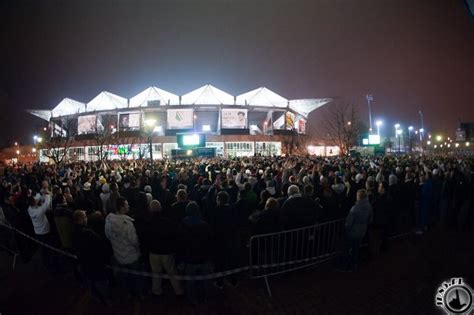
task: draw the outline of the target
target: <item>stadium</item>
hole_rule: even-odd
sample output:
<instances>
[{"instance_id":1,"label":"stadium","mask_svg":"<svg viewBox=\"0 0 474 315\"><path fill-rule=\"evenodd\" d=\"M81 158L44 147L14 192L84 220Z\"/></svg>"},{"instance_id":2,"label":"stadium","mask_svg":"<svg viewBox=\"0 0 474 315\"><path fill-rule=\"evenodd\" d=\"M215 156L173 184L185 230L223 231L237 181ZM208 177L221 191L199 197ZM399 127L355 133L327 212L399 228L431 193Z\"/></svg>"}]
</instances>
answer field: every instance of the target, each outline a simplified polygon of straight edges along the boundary
<instances>
[{"instance_id":1,"label":"stadium","mask_svg":"<svg viewBox=\"0 0 474 315\"><path fill-rule=\"evenodd\" d=\"M308 114L332 100L328 98L316 99L299 99L289 100L264 87L234 96L209 84L180 96L156 87L150 87L129 99L104 91L85 104L67 97L51 110L27 110L32 114L48 122L48 126L45 130L47 140L56 139L68 139L67 154L75 159L90 161L105 157L109 159L132 159L150 156L155 159L172 156L178 156L183 153L190 155L216 155L225 157L263 155L278 155L290 153L295 138L305 137ZM44 161L48 160L45 148L40 151L40 160ZM209 151L197 150L201 148L214 148ZM63 142L57 141L58 146Z\"/></svg>"}]
</instances>

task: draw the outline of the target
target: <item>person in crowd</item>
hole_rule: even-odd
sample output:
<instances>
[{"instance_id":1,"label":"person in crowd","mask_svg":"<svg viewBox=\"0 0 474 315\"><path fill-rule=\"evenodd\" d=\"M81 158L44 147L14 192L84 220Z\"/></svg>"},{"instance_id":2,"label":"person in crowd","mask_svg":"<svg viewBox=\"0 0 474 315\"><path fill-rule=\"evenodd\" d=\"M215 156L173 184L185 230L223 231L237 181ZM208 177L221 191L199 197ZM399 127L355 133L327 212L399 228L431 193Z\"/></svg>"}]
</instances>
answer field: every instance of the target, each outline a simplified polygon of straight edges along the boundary
<instances>
[{"instance_id":1,"label":"person in crowd","mask_svg":"<svg viewBox=\"0 0 474 315\"><path fill-rule=\"evenodd\" d=\"M46 215L46 211L47 212L51 205L51 197L46 189L43 197L40 193L34 194L36 195L30 197L30 205L28 208L28 212L31 218L37 240L43 243L50 246L54 246L55 244L53 236L51 233L50 223ZM43 261L44 265L48 271L58 271L57 258L49 251L51 250L43 245L42 250Z\"/></svg>"},{"instance_id":2,"label":"person in crowd","mask_svg":"<svg viewBox=\"0 0 474 315\"><path fill-rule=\"evenodd\" d=\"M100 196L101 204L102 205L101 210L105 216L106 214L107 216L107 203L110 197L110 188L109 184L105 183L102 185Z\"/></svg>"},{"instance_id":3,"label":"person in crowd","mask_svg":"<svg viewBox=\"0 0 474 315\"><path fill-rule=\"evenodd\" d=\"M213 270L211 262L212 258L212 244L213 239L211 227L208 223L202 220L200 209L197 203L193 201L187 204L186 209L186 216L182 221L178 231L179 253L179 260L181 261L184 274L189 276L210 274ZM187 298L194 304L202 302L207 298L209 288L208 281L186 281L185 285Z\"/></svg>"},{"instance_id":4,"label":"person in crowd","mask_svg":"<svg viewBox=\"0 0 474 315\"><path fill-rule=\"evenodd\" d=\"M253 235L264 234L270 233L277 232L281 230L280 217L280 209L278 200L272 197L271 197L266 200L265 206L263 210L259 211L258 210L249 217L249 221L251 222L251 230Z\"/></svg>"},{"instance_id":5,"label":"person in crowd","mask_svg":"<svg viewBox=\"0 0 474 315\"><path fill-rule=\"evenodd\" d=\"M351 209L346 219L345 226L345 232L346 242L345 255L346 259L342 269L346 271L354 271L357 267L359 250L362 240L367 233L367 229L373 218L373 214L372 207L368 199L367 192L364 188L357 191L357 200L355 205Z\"/></svg>"},{"instance_id":6,"label":"person in crowd","mask_svg":"<svg viewBox=\"0 0 474 315\"><path fill-rule=\"evenodd\" d=\"M152 200L150 207L151 215L148 222L144 228L144 234L143 239L149 252L149 260L152 272L160 275L164 270L167 275L171 277L170 281L176 295L182 295L184 292L180 282L173 277L176 273L175 255L178 247L177 241L178 225L176 222L164 216L162 207L158 200ZM162 289L162 278L152 278L152 293L157 296L161 296L163 292Z\"/></svg>"},{"instance_id":7,"label":"person in crowd","mask_svg":"<svg viewBox=\"0 0 474 315\"><path fill-rule=\"evenodd\" d=\"M188 203L188 195L186 190L184 189L179 189L176 194L176 202L172 204L168 211L164 214L172 220L177 223L181 222L182 220L186 215L186 207Z\"/></svg>"},{"instance_id":8,"label":"person in crowd","mask_svg":"<svg viewBox=\"0 0 474 315\"><path fill-rule=\"evenodd\" d=\"M312 185L305 186L305 195L303 196L300 192L300 188L296 185L292 185L288 187L288 199L284 203L282 207L282 220L283 228L288 230L302 227L312 225L316 223L316 216L317 212L316 205L312 197L314 193L314 190Z\"/></svg>"},{"instance_id":9,"label":"person in crowd","mask_svg":"<svg viewBox=\"0 0 474 315\"><path fill-rule=\"evenodd\" d=\"M117 212L116 211L116 207L117 199L120 197L119 188L117 184L118 183L111 183L110 186L110 194L108 199L106 203L106 214L113 213Z\"/></svg>"},{"instance_id":10,"label":"person in crowd","mask_svg":"<svg viewBox=\"0 0 474 315\"><path fill-rule=\"evenodd\" d=\"M373 209L373 221L371 226L369 230L369 246L372 258L376 258L379 253L379 249L387 247L388 237L387 230L388 220L391 214L393 201L389 193L388 188L388 184L385 182L380 182L378 185L378 193L374 202Z\"/></svg>"},{"instance_id":11,"label":"person in crowd","mask_svg":"<svg viewBox=\"0 0 474 315\"><path fill-rule=\"evenodd\" d=\"M109 262L109 253L105 239L88 227L88 219L85 211L81 210L75 210L72 216L74 227L72 241L74 253L76 254L84 275L89 284L92 296L97 297L101 302L106 303L106 298L102 292L97 287L97 283L99 283L110 279L110 270L106 267Z\"/></svg>"},{"instance_id":12,"label":"person in crowd","mask_svg":"<svg viewBox=\"0 0 474 315\"><path fill-rule=\"evenodd\" d=\"M119 267L134 270L142 270L142 264L140 260L140 246L134 223L134 219L127 215L129 211L129 205L127 200L120 196L116 201L116 213L111 213L106 217L105 228L105 234L107 238L111 243L113 251L114 257ZM143 291L143 287L142 278L125 272L120 272L122 280L132 296L136 298L142 297Z\"/></svg>"}]
</instances>

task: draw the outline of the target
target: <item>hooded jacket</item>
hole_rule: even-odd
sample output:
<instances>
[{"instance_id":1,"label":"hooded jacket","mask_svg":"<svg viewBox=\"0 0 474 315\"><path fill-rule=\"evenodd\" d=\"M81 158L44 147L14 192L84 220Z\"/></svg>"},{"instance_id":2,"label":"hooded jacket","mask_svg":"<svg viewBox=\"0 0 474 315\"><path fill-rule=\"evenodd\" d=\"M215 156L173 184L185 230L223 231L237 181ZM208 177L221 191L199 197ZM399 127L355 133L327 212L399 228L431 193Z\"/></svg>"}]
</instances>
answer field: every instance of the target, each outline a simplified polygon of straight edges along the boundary
<instances>
[{"instance_id":1,"label":"hooded jacket","mask_svg":"<svg viewBox=\"0 0 474 315\"><path fill-rule=\"evenodd\" d=\"M106 217L105 230L106 237L110 240L114 254L114 256L120 264L130 264L136 262L140 256L140 249L138 238L134 224L134 219L124 214L119 214L111 213Z\"/></svg>"},{"instance_id":2,"label":"hooded jacket","mask_svg":"<svg viewBox=\"0 0 474 315\"><path fill-rule=\"evenodd\" d=\"M372 221L373 216L372 207L369 202L368 198L366 198L356 202L356 203L352 208L347 216L345 226L347 235L352 238L362 238L365 236L368 226Z\"/></svg>"}]
</instances>

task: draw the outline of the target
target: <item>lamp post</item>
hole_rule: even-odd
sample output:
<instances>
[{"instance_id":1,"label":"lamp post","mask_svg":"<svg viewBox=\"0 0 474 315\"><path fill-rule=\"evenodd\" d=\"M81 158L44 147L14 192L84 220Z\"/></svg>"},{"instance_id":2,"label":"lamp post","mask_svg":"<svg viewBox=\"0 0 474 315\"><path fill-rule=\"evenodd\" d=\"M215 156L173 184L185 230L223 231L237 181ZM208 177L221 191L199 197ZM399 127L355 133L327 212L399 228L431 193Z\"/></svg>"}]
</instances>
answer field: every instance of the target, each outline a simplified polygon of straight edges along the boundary
<instances>
[{"instance_id":1,"label":"lamp post","mask_svg":"<svg viewBox=\"0 0 474 315\"><path fill-rule=\"evenodd\" d=\"M413 126L409 126L408 129L408 134L409 146L409 150L411 154L412 151L412 133L414 129L414 127Z\"/></svg>"},{"instance_id":2,"label":"lamp post","mask_svg":"<svg viewBox=\"0 0 474 315\"><path fill-rule=\"evenodd\" d=\"M396 132L396 134L398 138L398 151L400 154L401 150L401 136L403 132L403 130L401 129L397 129Z\"/></svg>"},{"instance_id":3,"label":"lamp post","mask_svg":"<svg viewBox=\"0 0 474 315\"><path fill-rule=\"evenodd\" d=\"M149 148L150 160L153 161L153 152L152 143L152 139L154 128L156 124L156 120L154 119L147 119L145 122L146 126L148 130L148 142Z\"/></svg>"},{"instance_id":4,"label":"lamp post","mask_svg":"<svg viewBox=\"0 0 474 315\"><path fill-rule=\"evenodd\" d=\"M380 120L378 120L377 122L376 120L377 132L377 133L380 138L380 126L384 125L382 124L384 123Z\"/></svg>"}]
</instances>

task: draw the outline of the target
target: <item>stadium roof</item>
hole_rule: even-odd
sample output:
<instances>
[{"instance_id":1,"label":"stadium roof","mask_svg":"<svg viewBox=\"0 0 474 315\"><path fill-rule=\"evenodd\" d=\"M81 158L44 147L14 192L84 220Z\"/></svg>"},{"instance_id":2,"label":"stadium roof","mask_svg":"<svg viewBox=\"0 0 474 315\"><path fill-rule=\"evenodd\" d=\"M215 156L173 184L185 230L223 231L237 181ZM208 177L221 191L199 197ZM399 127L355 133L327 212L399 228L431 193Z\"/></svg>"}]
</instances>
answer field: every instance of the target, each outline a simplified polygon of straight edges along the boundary
<instances>
[{"instance_id":1,"label":"stadium roof","mask_svg":"<svg viewBox=\"0 0 474 315\"><path fill-rule=\"evenodd\" d=\"M179 96L158 88L156 87L150 87L143 91L131 98L130 97L129 107L144 107L148 106L148 101L160 101L160 105L179 105Z\"/></svg>"},{"instance_id":2,"label":"stadium roof","mask_svg":"<svg viewBox=\"0 0 474 315\"><path fill-rule=\"evenodd\" d=\"M123 108L127 108L128 104L127 99L109 92L103 91L89 102L88 102L86 106L87 112L105 110L111 110Z\"/></svg>"},{"instance_id":3,"label":"stadium roof","mask_svg":"<svg viewBox=\"0 0 474 315\"><path fill-rule=\"evenodd\" d=\"M181 99L181 104L198 105L213 105L234 104L234 96L231 95L209 84L183 95Z\"/></svg>"},{"instance_id":4,"label":"stadium roof","mask_svg":"<svg viewBox=\"0 0 474 315\"><path fill-rule=\"evenodd\" d=\"M147 107L149 101L160 101L160 105L229 105L250 106L274 108L288 108L306 118L310 112L333 100L328 98L318 99L305 99L289 100L270 90L265 87L261 87L239 95L235 97L209 84L195 90L183 95L179 99L179 96L156 87L150 87L134 96L128 101L127 99L109 92L102 92L86 104L67 98L63 99L53 110L28 110L28 112L38 117L48 121L52 118L96 111L113 110L131 108Z\"/></svg>"},{"instance_id":5,"label":"stadium roof","mask_svg":"<svg viewBox=\"0 0 474 315\"><path fill-rule=\"evenodd\" d=\"M259 88L240 95L236 99L236 104L239 105L263 106L274 107L287 107L288 103L287 99L268 89L264 87Z\"/></svg>"}]
</instances>

